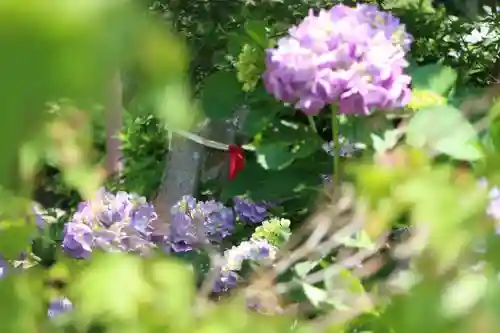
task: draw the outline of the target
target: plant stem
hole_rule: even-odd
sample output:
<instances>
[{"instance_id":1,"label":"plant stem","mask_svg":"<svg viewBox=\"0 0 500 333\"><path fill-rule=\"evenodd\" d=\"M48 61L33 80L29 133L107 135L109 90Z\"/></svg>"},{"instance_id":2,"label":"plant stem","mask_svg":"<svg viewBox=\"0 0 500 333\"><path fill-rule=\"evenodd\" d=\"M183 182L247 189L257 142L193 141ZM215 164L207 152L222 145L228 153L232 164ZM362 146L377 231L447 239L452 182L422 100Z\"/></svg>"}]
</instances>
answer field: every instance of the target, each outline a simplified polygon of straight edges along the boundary
<instances>
[{"instance_id":1,"label":"plant stem","mask_svg":"<svg viewBox=\"0 0 500 333\"><path fill-rule=\"evenodd\" d=\"M332 128L332 132L333 150L332 148L333 156L333 180L335 185L341 185L340 157L340 142L339 123L337 117L338 110L337 106L332 104L331 107L332 117L331 124Z\"/></svg>"},{"instance_id":2,"label":"plant stem","mask_svg":"<svg viewBox=\"0 0 500 333\"><path fill-rule=\"evenodd\" d=\"M315 133L318 133L317 129L313 116L309 116L306 118L308 118L310 126Z\"/></svg>"}]
</instances>

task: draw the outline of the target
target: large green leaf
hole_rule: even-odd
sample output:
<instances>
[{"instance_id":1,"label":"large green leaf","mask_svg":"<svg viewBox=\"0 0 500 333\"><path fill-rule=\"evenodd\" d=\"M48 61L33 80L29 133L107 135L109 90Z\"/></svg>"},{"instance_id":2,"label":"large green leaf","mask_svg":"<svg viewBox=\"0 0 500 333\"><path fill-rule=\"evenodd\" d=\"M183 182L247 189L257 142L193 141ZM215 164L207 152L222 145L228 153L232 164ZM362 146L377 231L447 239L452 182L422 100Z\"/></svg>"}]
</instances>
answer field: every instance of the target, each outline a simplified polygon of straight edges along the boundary
<instances>
[{"instance_id":1,"label":"large green leaf","mask_svg":"<svg viewBox=\"0 0 500 333\"><path fill-rule=\"evenodd\" d=\"M474 128L461 113L458 109L448 105L443 106L434 106L418 111L409 122L406 135L406 142L410 145L416 147L427 147L456 159L472 161L477 160L483 157L482 151L478 148L477 134Z\"/></svg>"},{"instance_id":2,"label":"large green leaf","mask_svg":"<svg viewBox=\"0 0 500 333\"><path fill-rule=\"evenodd\" d=\"M434 13L435 11L432 0L386 0L382 2L384 10L414 10L412 11L418 10L419 13Z\"/></svg>"},{"instance_id":3,"label":"large green leaf","mask_svg":"<svg viewBox=\"0 0 500 333\"><path fill-rule=\"evenodd\" d=\"M35 232L35 225L32 220L30 224L24 219L19 219L0 222L0 253L7 259L14 259L18 257L22 251L25 251L29 246L29 241Z\"/></svg>"},{"instance_id":4,"label":"large green leaf","mask_svg":"<svg viewBox=\"0 0 500 333\"><path fill-rule=\"evenodd\" d=\"M453 88L457 78L457 74L455 70L447 66L435 64L434 64L417 67L410 71L410 74L412 78L412 88L420 90L430 90L444 96Z\"/></svg>"},{"instance_id":5,"label":"large green leaf","mask_svg":"<svg viewBox=\"0 0 500 333\"><path fill-rule=\"evenodd\" d=\"M79 310L78 315L80 323L84 325L95 319L99 320L106 313L107 320L119 323L127 322L131 324L137 324L139 307L143 301L151 298L152 294L151 286L145 282L143 268L139 258L119 253L114 254L98 255L94 256L93 260L89 267L84 270L78 280L71 288L73 299Z\"/></svg>"},{"instance_id":6,"label":"large green leaf","mask_svg":"<svg viewBox=\"0 0 500 333\"><path fill-rule=\"evenodd\" d=\"M322 161L320 154L311 155L310 159L303 159L297 160L285 169L281 170L265 170L255 161L249 160L244 170L233 180L224 185L221 196L223 200L228 200L237 195L247 194L254 200L285 200L297 197L303 194L310 196L317 195L317 187L322 184L321 174L327 174L331 168L330 161ZM314 159L314 163L310 162ZM327 156L327 154L321 154Z\"/></svg>"},{"instance_id":7,"label":"large green leaf","mask_svg":"<svg viewBox=\"0 0 500 333\"><path fill-rule=\"evenodd\" d=\"M266 33L266 29L265 22L261 21L251 20L246 22L244 27L246 35L249 37L262 48L266 48L268 43Z\"/></svg>"},{"instance_id":8,"label":"large green leaf","mask_svg":"<svg viewBox=\"0 0 500 333\"><path fill-rule=\"evenodd\" d=\"M242 104L244 96L244 94L241 89L241 85L238 81L235 72L219 71L209 76L205 81L201 94L201 101L204 112L209 117L215 119L224 119L229 118L233 115L235 108Z\"/></svg>"},{"instance_id":9,"label":"large green leaf","mask_svg":"<svg viewBox=\"0 0 500 333\"><path fill-rule=\"evenodd\" d=\"M251 106L249 111L243 123L242 130L243 133L251 137L255 136L257 134L270 125L271 122L274 121L276 114L273 110L268 107L267 103L259 103L262 105Z\"/></svg>"},{"instance_id":10,"label":"large green leaf","mask_svg":"<svg viewBox=\"0 0 500 333\"><path fill-rule=\"evenodd\" d=\"M288 145L278 142L259 146L256 151L257 162L265 169L270 169L279 170L283 169L288 166L293 162L294 158L292 153L288 149Z\"/></svg>"},{"instance_id":11,"label":"large green leaf","mask_svg":"<svg viewBox=\"0 0 500 333\"><path fill-rule=\"evenodd\" d=\"M491 143L495 149L496 152L500 152L500 118L498 118L498 114L500 110L500 103L497 102L491 109L489 113L489 114L491 121L489 128L489 136Z\"/></svg>"},{"instance_id":12,"label":"large green leaf","mask_svg":"<svg viewBox=\"0 0 500 333\"><path fill-rule=\"evenodd\" d=\"M0 297L2 301L0 303L0 330L4 333L14 333L18 332L33 333L40 331L40 323L39 318L45 315L47 310L43 308L43 294L42 290L43 276L38 275L34 276L31 273L32 269L30 269L22 274L10 274L6 277L0 278Z\"/></svg>"},{"instance_id":13,"label":"large green leaf","mask_svg":"<svg viewBox=\"0 0 500 333\"><path fill-rule=\"evenodd\" d=\"M167 28L156 26L140 12L135 11L129 3L118 1L79 0L71 1L66 0L53 2L41 1L33 3L24 1L4 0L0 6L0 47L3 51L0 56L0 105L3 111L2 121L0 125L2 158L0 165L0 185L9 186L17 176L13 174L19 157L17 153L21 145L44 129L42 125L49 116L46 105L62 98L70 99L87 111L88 102L102 101L113 76L124 63L136 65L144 76L154 83L165 83L165 78L175 80L179 72L185 69L185 60L179 44L168 38ZM169 113L184 114L177 109L170 108Z\"/></svg>"},{"instance_id":14,"label":"large green leaf","mask_svg":"<svg viewBox=\"0 0 500 333\"><path fill-rule=\"evenodd\" d=\"M319 150L323 141L310 127L299 123L294 123L282 120L269 124L262 132L258 134L255 142L257 161L264 169L277 170L283 169L291 164L295 159L307 157Z\"/></svg>"},{"instance_id":15,"label":"large green leaf","mask_svg":"<svg viewBox=\"0 0 500 333\"><path fill-rule=\"evenodd\" d=\"M158 316L157 320L168 325L171 331L191 331L192 326L195 322L194 315L192 309L195 298L195 283L191 267L171 259L169 261L162 259L148 265L150 279L155 291L154 295L155 299L153 302L155 311ZM165 321L166 316L176 320Z\"/></svg>"}]
</instances>

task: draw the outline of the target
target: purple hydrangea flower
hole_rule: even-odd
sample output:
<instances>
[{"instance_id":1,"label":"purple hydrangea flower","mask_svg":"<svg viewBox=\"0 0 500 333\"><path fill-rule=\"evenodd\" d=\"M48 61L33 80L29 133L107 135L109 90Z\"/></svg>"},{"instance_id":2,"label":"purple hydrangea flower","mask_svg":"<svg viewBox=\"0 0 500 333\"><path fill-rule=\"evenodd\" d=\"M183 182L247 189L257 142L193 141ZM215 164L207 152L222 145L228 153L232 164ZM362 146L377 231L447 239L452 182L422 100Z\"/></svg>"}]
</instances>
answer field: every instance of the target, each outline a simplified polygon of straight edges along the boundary
<instances>
[{"instance_id":1,"label":"purple hydrangea flower","mask_svg":"<svg viewBox=\"0 0 500 333\"><path fill-rule=\"evenodd\" d=\"M391 109L405 106L409 101L411 92L409 86L411 78L403 73L408 64L404 57L412 40L398 20L389 13L379 11L376 6L360 4L353 8L340 4L328 10L321 10L317 15L311 10L306 18L298 25L289 30L289 35L279 40L276 48L266 50L266 70L263 77L266 90L282 102L293 104L298 109L309 115L316 115L328 104L338 104L340 114L369 114L375 109Z\"/></svg>"},{"instance_id":2,"label":"purple hydrangea flower","mask_svg":"<svg viewBox=\"0 0 500 333\"><path fill-rule=\"evenodd\" d=\"M69 312L73 310L73 305L71 301L65 297L60 297L62 298L57 298L52 300L49 304L48 311L48 316L52 318L60 315L64 313Z\"/></svg>"},{"instance_id":3,"label":"purple hydrangea flower","mask_svg":"<svg viewBox=\"0 0 500 333\"><path fill-rule=\"evenodd\" d=\"M206 236L213 241L220 241L231 234L234 228L234 219L235 219L233 211L229 208L220 203L213 200L209 200L211 201L199 202L196 209L193 212L193 218L202 220L204 227Z\"/></svg>"},{"instance_id":4,"label":"purple hydrangea flower","mask_svg":"<svg viewBox=\"0 0 500 333\"><path fill-rule=\"evenodd\" d=\"M79 258L83 259L88 257L92 251L94 240L93 230L87 224L74 222L67 222L64 227L64 236L62 246L65 252L69 254L75 258Z\"/></svg>"},{"instance_id":5,"label":"purple hydrangea flower","mask_svg":"<svg viewBox=\"0 0 500 333\"><path fill-rule=\"evenodd\" d=\"M222 293L227 292L227 291L236 287L238 282L238 278L239 278L237 273L233 271L221 271L218 278L214 283L212 290L215 293Z\"/></svg>"},{"instance_id":6,"label":"purple hydrangea flower","mask_svg":"<svg viewBox=\"0 0 500 333\"><path fill-rule=\"evenodd\" d=\"M175 252L183 252L190 251L199 246L204 240L213 243L218 243L231 234L235 225L235 218L232 210L220 203L212 200L199 202L194 198L190 196L185 196L171 209L172 219L168 238L171 245L171 250Z\"/></svg>"},{"instance_id":7,"label":"purple hydrangea flower","mask_svg":"<svg viewBox=\"0 0 500 333\"><path fill-rule=\"evenodd\" d=\"M487 215L489 216L496 221L500 221L500 189L497 187L490 187L486 179L485 180L484 178L479 180L479 185L484 188L488 189L489 201L486 211ZM498 231L500 232L500 227Z\"/></svg>"},{"instance_id":8,"label":"purple hydrangea flower","mask_svg":"<svg viewBox=\"0 0 500 333\"><path fill-rule=\"evenodd\" d=\"M46 222L42 215L42 213L39 208L35 203L33 206L32 204L31 210L34 216L35 222L36 225L38 230L41 231L45 228Z\"/></svg>"},{"instance_id":9,"label":"purple hydrangea flower","mask_svg":"<svg viewBox=\"0 0 500 333\"><path fill-rule=\"evenodd\" d=\"M2 278L6 276L10 269L10 265L9 265L8 261L0 257L0 278Z\"/></svg>"},{"instance_id":10,"label":"purple hydrangea flower","mask_svg":"<svg viewBox=\"0 0 500 333\"><path fill-rule=\"evenodd\" d=\"M224 265L222 266L220 275L213 287L213 291L217 293L224 292L236 286L239 277L237 272L241 270L243 262L247 260L253 262L263 264L270 264L275 260L277 253L277 248L264 239L252 239L248 241L244 241L237 246L235 246L228 250L224 254Z\"/></svg>"},{"instance_id":11,"label":"purple hydrangea flower","mask_svg":"<svg viewBox=\"0 0 500 333\"><path fill-rule=\"evenodd\" d=\"M261 202L254 202L250 200L242 198L236 197L233 198L234 208L238 216L241 220L245 222L254 224L261 223L268 215L268 204Z\"/></svg>"},{"instance_id":12,"label":"purple hydrangea flower","mask_svg":"<svg viewBox=\"0 0 500 333\"><path fill-rule=\"evenodd\" d=\"M76 258L87 258L95 248L110 252L133 252L141 254L148 254L155 246L151 238L152 230L152 223L158 218L153 206L142 197L124 192L113 194L101 188L93 201L80 203L76 212L65 226L62 246L65 252Z\"/></svg>"}]
</instances>

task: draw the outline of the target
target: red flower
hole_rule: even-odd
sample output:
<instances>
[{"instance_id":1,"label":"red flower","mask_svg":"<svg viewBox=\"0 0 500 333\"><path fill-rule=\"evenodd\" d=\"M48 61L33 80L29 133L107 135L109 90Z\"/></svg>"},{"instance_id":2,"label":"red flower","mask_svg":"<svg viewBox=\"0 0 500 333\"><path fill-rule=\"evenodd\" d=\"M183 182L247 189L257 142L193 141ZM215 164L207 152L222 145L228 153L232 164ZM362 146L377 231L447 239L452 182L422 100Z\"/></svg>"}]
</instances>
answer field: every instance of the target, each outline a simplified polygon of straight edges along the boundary
<instances>
[{"instance_id":1,"label":"red flower","mask_svg":"<svg viewBox=\"0 0 500 333\"><path fill-rule=\"evenodd\" d=\"M229 180L233 180L237 175L245 166L244 152L242 148L236 145L229 145L229 149L228 147L229 153Z\"/></svg>"}]
</instances>

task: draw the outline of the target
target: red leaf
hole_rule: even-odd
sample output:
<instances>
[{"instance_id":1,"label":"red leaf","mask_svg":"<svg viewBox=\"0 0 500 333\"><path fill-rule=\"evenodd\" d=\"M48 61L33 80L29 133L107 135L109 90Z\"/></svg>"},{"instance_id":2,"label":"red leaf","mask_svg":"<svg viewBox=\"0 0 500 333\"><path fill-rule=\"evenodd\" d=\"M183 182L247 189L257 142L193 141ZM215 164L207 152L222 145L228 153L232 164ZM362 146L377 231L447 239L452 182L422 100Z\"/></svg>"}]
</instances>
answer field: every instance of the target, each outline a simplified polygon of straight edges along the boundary
<instances>
[{"instance_id":1,"label":"red leaf","mask_svg":"<svg viewBox=\"0 0 500 333\"><path fill-rule=\"evenodd\" d=\"M244 152L242 148L236 145L229 145L229 171L229 179L232 180L236 177L239 172L244 169L245 165Z\"/></svg>"}]
</instances>

